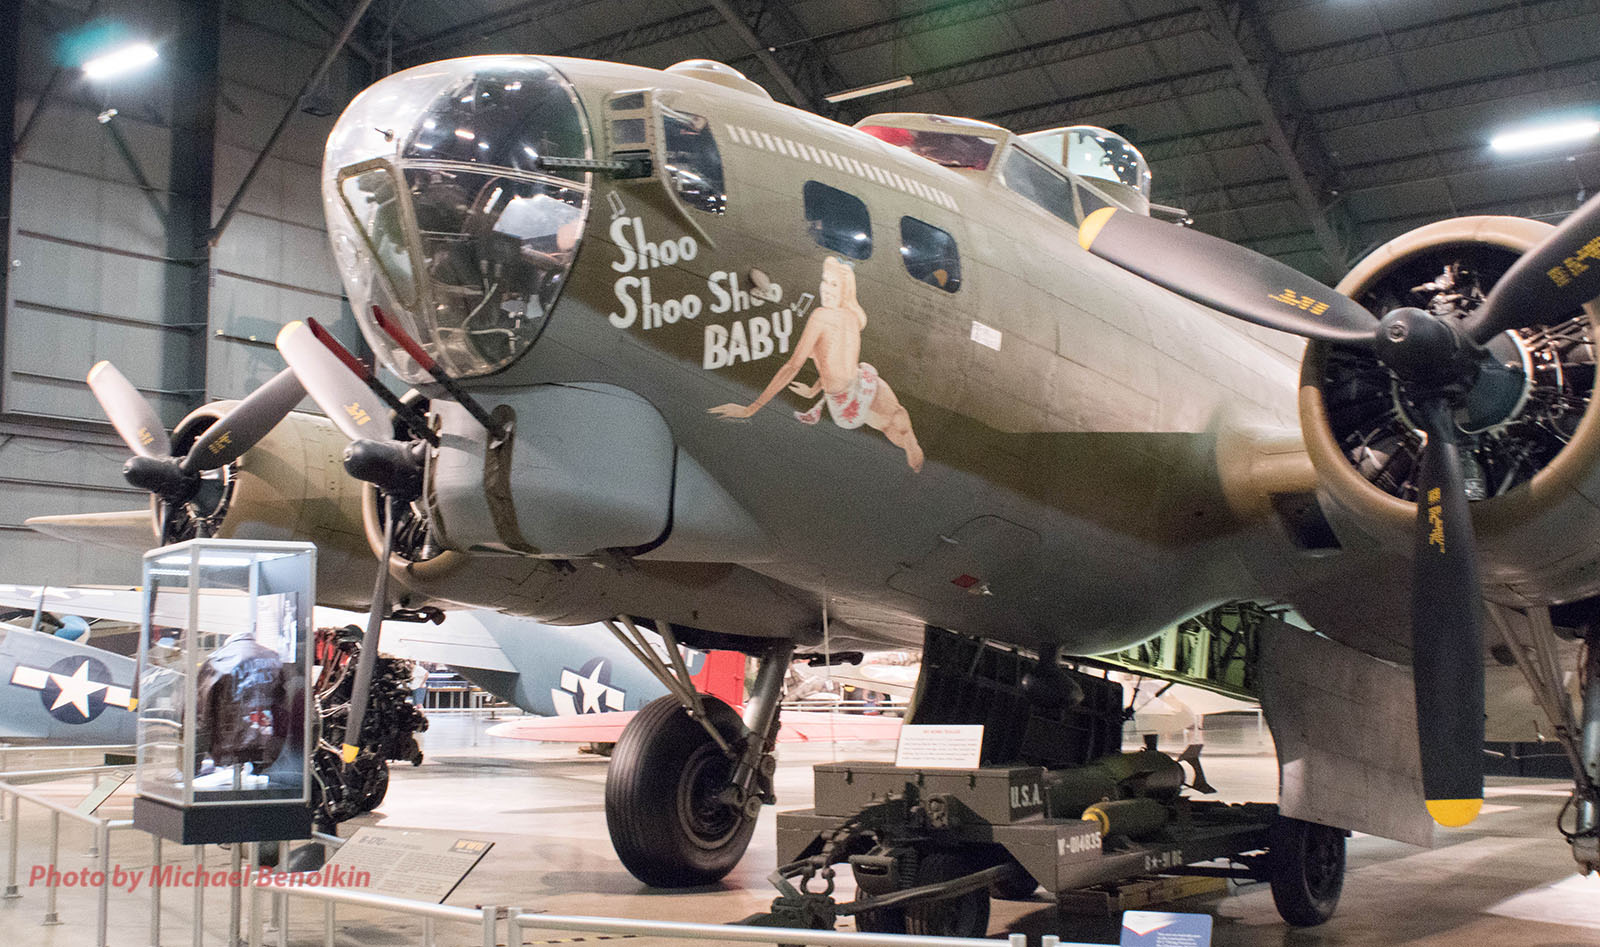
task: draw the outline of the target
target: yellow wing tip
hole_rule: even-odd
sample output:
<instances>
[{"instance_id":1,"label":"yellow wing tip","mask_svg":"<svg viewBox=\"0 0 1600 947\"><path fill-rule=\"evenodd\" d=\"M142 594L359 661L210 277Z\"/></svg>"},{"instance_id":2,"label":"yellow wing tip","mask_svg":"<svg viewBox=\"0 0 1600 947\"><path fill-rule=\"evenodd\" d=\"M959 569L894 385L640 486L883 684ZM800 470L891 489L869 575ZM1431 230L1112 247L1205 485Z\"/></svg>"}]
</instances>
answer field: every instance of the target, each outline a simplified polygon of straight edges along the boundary
<instances>
[{"instance_id":1,"label":"yellow wing tip","mask_svg":"<svg viewBox=\"0 0 1600 947\"><path fill-rule=\"evenodd\" d=\"M1467 825L1475 819L1480 812L1484 801L1480 798L1472 799L1440 800L1426 800L1426 806L1433 820L1444 827L1459 827Z\"/></svg>"},{"instance_id":2,"label":"yellow wing tip","mask_svg":"<svg viewBox=\"0 0 1600 947\"><path fill-rule=\"evenodd\" d=\"M341 757L344 763L349 764L354 762L359 754L359 747L347 744L343 744L341 750Z\"/></svg>"},{"instance_id":3,"label":"yellow wing tip","mask_svg":"<svg viewBox=\"0 0 1600 947\"><path fill-rule=\"evenodd\" d=\"M1081 247L1086 250L1090 249L1091 245L1107 222L1116 211L1114 207L1104 207L1090 213L1084 220L1079 232L1079 242Z\"/></svg>"}]
</instances>

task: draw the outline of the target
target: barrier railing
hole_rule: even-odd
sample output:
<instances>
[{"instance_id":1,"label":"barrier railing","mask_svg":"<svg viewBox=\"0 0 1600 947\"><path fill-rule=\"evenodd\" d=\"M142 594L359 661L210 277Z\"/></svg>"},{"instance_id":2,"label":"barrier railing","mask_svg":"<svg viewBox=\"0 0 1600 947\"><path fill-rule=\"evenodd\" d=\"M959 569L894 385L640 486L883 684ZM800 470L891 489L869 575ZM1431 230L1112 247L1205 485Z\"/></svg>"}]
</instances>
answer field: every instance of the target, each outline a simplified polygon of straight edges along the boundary
<instances>
[{"instance_id":1,"label":"barrier railing","mask_svg":"<svg viewBox=\"0 0 1600 947\"><path fill-rule=\"evenodd\" d=\"M49 864L45 874L46 899L44 925L61 924L58 908L58 890L60 886L60 847L61 821L63 817L89 826L94 832L93 853L103 883L98 886L95 947L108 947L110 876L110 834L113 830L133 828L133 821L105 819L23 789L8 780L0 783L0 798L5 798L8 829L6 886L0 900L21 898L18 876L19 833L19 803L25 800L50 812ZM95 774L115 769L126 771L127 767L66 767L52 771L33 771L29 774L14 773L9 776L52 774L57 777Z\"/></svg>"},{"instance_id":2,"label":"barrier railing","mask_svg":"<svg viewBox=\"0 0 1600 947\"><path fill-rule=\"evenodd\" d=\"M527 913L516 908L507 918L508 932L507 947L522 947L524 930L530 929L732 942L817 945L821 947L995 947L999 942L993 939L886 934L683 922ZM1044 935L1039 947L1107 947L1101 944L1086 944L1062 941L1055 935ZM1008 936L1009 947L1027 947L1027 935L1015 933Z\"/></svg>"}]
</instances>

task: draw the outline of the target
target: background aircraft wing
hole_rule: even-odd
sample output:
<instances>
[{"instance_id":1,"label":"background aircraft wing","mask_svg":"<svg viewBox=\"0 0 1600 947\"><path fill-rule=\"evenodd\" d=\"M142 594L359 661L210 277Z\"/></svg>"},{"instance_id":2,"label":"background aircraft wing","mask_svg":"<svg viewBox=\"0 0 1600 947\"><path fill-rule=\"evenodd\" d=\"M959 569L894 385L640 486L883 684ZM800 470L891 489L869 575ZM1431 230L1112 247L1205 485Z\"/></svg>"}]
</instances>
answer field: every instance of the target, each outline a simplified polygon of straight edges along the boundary
<instances>
[{"instance_id":1,"label":"background aircraft wing","mask_svg":"<svg viewBox=\"0 0 1600 947\"><path fill-rule=\"evenodd\" d=\"M96 545L141 554L156 545L152 513L149 507L136 510L94 513L50 515L31 517L24 524L41 533L59 539Z\"/></svg>"}]
</instances>

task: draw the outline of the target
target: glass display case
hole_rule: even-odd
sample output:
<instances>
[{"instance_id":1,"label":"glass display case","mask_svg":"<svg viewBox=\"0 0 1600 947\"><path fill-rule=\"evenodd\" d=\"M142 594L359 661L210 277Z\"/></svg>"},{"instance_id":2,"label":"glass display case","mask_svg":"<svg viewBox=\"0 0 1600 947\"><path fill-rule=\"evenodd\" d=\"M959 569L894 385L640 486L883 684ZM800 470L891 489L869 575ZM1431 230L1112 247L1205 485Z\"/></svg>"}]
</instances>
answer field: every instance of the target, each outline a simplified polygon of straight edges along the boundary
<instances>
[{"instance_id":1,"label":"glass display case","mask_svg":"<svg viewBox=\"0 0 1600 947\"><path fill-rule=\"evenodd\" d=\"M135 822L141 828L185 844L309 838L311 826L309 754L315 739L309 687L312 653L315 546L301 543L197 539L147 552L143 562L144 612L135 697L138 717Z\"/></svg>"}]
</instances>

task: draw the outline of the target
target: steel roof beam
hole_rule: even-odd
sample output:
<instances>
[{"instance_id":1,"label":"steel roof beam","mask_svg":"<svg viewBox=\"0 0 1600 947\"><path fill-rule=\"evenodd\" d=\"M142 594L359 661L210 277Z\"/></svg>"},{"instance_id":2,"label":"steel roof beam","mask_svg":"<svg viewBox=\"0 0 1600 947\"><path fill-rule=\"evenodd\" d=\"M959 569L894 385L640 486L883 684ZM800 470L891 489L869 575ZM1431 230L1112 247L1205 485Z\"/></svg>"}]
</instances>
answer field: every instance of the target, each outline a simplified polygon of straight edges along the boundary
<instances>
[{"instance_id":1,"label":"steel roof beam","mask_svg":"<svg viewBox=\"0 0 1600 947\"><path fill-rule=\"evenodd\" d=\"M1202 12L1192 10L1174 14L1158 15L1129 23L1087 31L1022 47L1002 53L986 55L948 66L917 72L915 89L919 92L932 92L964 84L1011 74L1017 71L1060 63L1090 55L1134 47L1159 40L1205 30L1208 24Z\"/></svg>"},{"instance_id":2,"label":"steel roof beam","mask_svg":"<svg viewBox=\"0 0 1600 947\"><path fill-rule=\"evenodd\" d=\"M1349 266L1345 248L1335 229L1326 200L1337 193L1337 171L1296 92L1276 68L1279 59L1273 40L1257 22L1248 1L1204 0L1204 9L1212 30L1239 82L1240 87L1267 136L1268 142L1284 166L1292 195L1307 218L1334 277L1342 276Z\"/></svg>"},{"instance_id":3,"label":"steel roof beam","mask_svg":"<svg viewBox=\"0 0 1600 947\"><path fill-rule=\"evenodd\" d=\"M1229 66L1215 66L1189 72L1097 91L1092 93L986 114L983 118L1007 128L1021 132L1083 122L1093 116L1122 111L1179 97L1203 94L1237 87L1237 80Z\"/></svg>"},{"instance_id":4,"label":"steel roof beam","mask_svg":"<svg viewBox=\"0 0 1600 947\"><path fill-rule=\"evenodd\" d=\"M1406 53L1470 39L1495 36L1533 25L1543 25L1600 13L1600 0L1530 0L1452 16L1387 31L1288 52L1282 56L1282 65L1290 72L1301 73Z\"/></svg>"},{"instance_id":5,"label":"steel roof beam","mask_svg":"<svg viewBox=\"0 0 1600 947\"><path fill-rule=\"evenodd\" d=\"M781 88L792 104L816 112L816 104L821 98L801 89L788 67L779 62L769 49L768 44L758 37L745 17L726 0L710 0L710 5L750 50L772 78Z\"/></svg>"},{"instance_id":6,"label":"steel roof beam","mask_svg":"<svg viewBox=\"0 0 1600 947\"><path fill-rule=\"evenodd\" d=\"M1398 98L1385 96L1318 110L1315 114L1319 126L1325 130L1333 130L1445 109L1478 104L1535 93L1569 88L1583 90L1585 100L1591 97L1596 80L1595 67L1600 64L1600 56L1589 56L1427 87Z\"/></svg>"}]
</instances>

